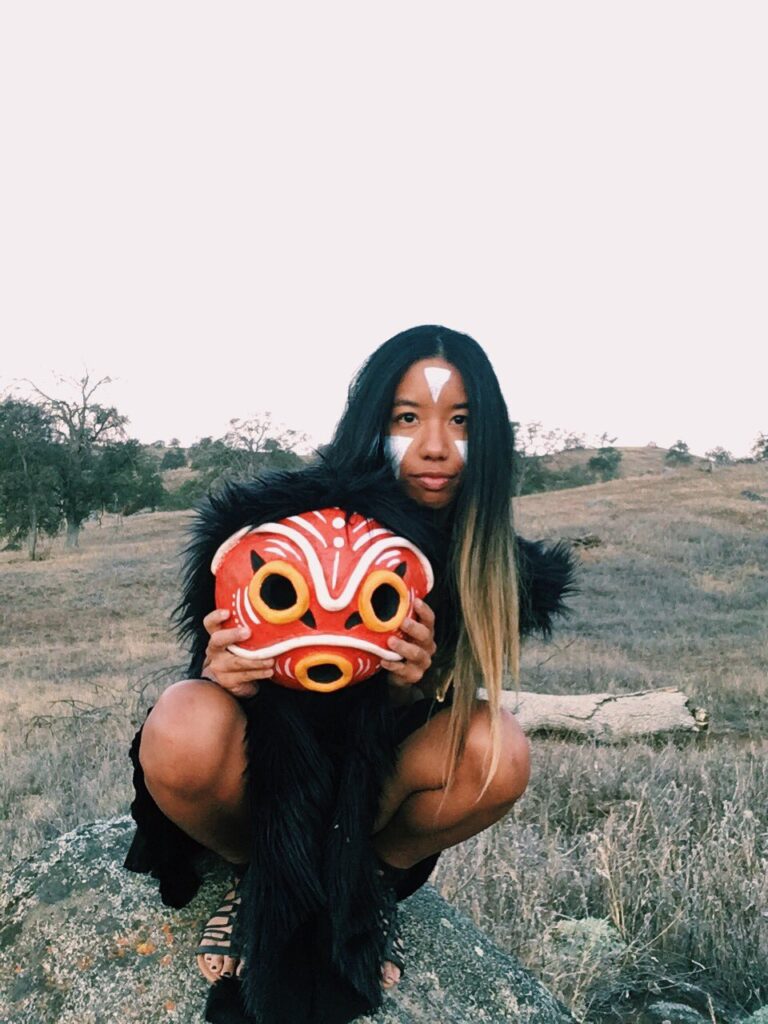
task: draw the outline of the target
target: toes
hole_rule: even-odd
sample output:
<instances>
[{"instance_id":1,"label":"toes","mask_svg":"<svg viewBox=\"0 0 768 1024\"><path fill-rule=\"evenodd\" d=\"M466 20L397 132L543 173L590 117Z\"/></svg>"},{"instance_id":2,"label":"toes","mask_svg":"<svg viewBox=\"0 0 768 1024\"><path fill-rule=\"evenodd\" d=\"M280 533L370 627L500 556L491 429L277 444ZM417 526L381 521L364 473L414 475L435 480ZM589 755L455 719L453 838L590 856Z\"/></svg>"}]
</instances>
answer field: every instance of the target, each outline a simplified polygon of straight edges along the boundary
<instances>
[{"instance_id":1,"label":"toes","mask_svg":"<svg viewBox=\"0 0 768 1024\"><path fill-rule=\"evenodd\" d=\"M238 961L237 958L229 956L224 956L221 971L221 977L226 978L231 978L234 974L238 965Z\"/></svg>"},{"instance_id":2,"label":"toes","mask_svg":"<svg viewBox=\"0 0 768 1024\"><path fill-rule=\"evenodd\" d=\"M386 989L393 988L399 981L401 976L401 972L399 968L391 962L385 961L381 968L382 987Z\"/></svg>"},{"instance_id":3,"label":"toes","mask_svg":"<svg viewBox=\"0 0 768 1024\"><path fill-rule=\"evenodd\" d=\"M215 983L220 978L223 959L220 955L204 954L196 957L198 967L202 975L211 983Z\"/></svg>"}]
</instances>

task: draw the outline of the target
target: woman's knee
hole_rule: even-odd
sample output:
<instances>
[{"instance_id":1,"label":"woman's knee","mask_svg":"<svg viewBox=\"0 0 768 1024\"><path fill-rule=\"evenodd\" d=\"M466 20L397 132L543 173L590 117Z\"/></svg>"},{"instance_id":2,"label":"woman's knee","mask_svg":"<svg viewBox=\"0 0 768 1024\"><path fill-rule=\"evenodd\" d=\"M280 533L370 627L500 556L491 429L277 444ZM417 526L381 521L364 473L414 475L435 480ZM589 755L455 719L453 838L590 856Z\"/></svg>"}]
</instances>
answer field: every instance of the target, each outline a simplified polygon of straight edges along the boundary
<instances>
[{"instance_id":1,"label":"woman's knee","mask_svg":"<svg viewBox=\"0 0 768 1024\"><path fill-rule=\"evenodd\" d=\"M530 744L512 713L505 709L501 708L499 725L500 743L498 764L489 782L488 777L493 751L493 738L490 713L487 707L481 707L474 715L469 728L465 750L465 755L469 762L468 766L481 788L485 788L483 802L506 808L511 807L524 793L530 777Z\"/></svg>"},{"instance_id":2,"label":"woman's knee","mask_svg":"<svg viewBox=\"0 0 768 1024\"><path fill-rule=\"evenodd\" d=\"M139 758L151 789L153 783L171 789L184 791L191 795L206 789L235 763L239 765L244 755L245 716L238 702L217 684L201 680L184 680L169 687L160 697L147 718L142 733Z\"/></svg>"}]
</instances>

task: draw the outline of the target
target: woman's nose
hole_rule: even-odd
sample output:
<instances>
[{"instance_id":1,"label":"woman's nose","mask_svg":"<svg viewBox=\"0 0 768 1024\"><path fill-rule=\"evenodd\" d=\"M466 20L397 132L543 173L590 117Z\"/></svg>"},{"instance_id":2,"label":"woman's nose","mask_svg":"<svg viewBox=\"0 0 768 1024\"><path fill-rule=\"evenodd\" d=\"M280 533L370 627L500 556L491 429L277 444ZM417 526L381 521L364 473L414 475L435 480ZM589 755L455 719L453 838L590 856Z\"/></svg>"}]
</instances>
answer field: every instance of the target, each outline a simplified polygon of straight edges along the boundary
<instances>
[{"instance_id":1,"label":"woman's nose","mask_svg":"<svg viewBox=\"0 0 768 1024\"><path fill-rule=\"evenodd\" d=\"M449 439L446 431L441 424L425 424L422 440L421 449L422 456L436 458L443 458L447 456Z\"/></svg>"}]
</instances>

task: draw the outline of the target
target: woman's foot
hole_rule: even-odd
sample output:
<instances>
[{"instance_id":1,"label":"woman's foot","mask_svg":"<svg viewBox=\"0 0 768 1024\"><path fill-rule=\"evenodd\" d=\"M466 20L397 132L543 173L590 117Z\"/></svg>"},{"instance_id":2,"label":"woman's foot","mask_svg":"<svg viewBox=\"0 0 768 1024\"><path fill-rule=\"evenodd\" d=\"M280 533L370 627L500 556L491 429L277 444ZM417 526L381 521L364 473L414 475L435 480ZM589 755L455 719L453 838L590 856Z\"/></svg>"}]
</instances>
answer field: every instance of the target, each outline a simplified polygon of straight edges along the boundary
<instances>
[{"instance_id":1,"label":"woman's foot","mask_svg":"<svg viewBox=\"0 0 768 1024\"><path fill-rule=\"evenodd\" d=\"M196 959L200 971L209 982L214 983L221 978L240 976L243 966L239 953L239 948L233 937L234 926L241 899L239 892L240 878L235 878L231 889L227 892L223 903L205 925L197 951Z\"/></svg>"},{"instance_id":2,"label":"woman's foot","mask_svg":"<svg viewBox=\"0 0 768 1024\"><path fill-rule=\"evenodd\" d=\"M387 990L395 987L400 980L405 967L404 956L404 946L397 926L396 907L391 918L383 917L383 926L388 929L384 952L386 957L381 968L381 979L382 987Z\"/></svg>"},{"instance_id":3,"label":"woman's foot","mask_svg":"<svg viewBox=\"0 0 768 1024\"><path fill-rule=\"evenodd\" d=\"M200 972L211 983L217 982L220 978L241 977L245 964L240 955L239 944L232 938L238 909L241 903L239 891L240 878L235 878L232 887L225 896L223 903L205 925L197 951L196 959ZM385 954L388 958L381 964L381 981L383 989L391 989L399 982L404 966L402 941L397 930L396 908L388 910L381 923L386 930Z\"/></svg>"}]
</instances>

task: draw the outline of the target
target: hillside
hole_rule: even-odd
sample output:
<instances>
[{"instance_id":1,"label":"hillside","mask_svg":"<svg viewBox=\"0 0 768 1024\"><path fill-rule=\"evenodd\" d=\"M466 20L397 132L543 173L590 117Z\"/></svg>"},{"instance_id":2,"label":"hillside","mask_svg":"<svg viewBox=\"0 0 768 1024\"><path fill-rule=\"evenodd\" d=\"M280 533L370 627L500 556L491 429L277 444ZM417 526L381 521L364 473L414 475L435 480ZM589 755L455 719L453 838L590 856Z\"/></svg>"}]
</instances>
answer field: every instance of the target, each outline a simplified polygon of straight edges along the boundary
<instances>
[{"instance_id":1,"label":"hillside","mask_svg":"<svg viewBox=\"0 0 768 1024\"><path fill-rule=\"evenodd\" d=\"M470 911L504 947L519 954L579 1012L615 991L627 992L644 971L682 972L745 1007L768 1001L768 922L753 909L768 906L766 788L768 784L768 544L768 466L755 463L702 472L696 467L635 476L591 486L527 496L515 501L516 526L526 538L598 538L596 546L578 548L582 563L571 615L548 644L531 640L523 656L522 687L552 692L627 691L648 687L679 686L711 712L712 736L690 745L633 743L617 749L536 738L533 779L524 799L500 826L442 857L437 882L443 892ZM179 555L187 514L169 511L88 525L79 551L69 553L57 539L46 562L30 563L19 553L0 553L0 613L5 641L0 656L0 744L4 764L0 785L0 842L4 863L13 864L47 839L80 823L124 812L130 799L127 748L131 734L159 692L184 673L184 658L172 638L168 619L178 592ZM563 920L588 916L608 921L626 945L623 955L569 962L553 937Z\"/></svg>"},{"instance_id":2,"label":"hillside","mask_svg":"<svg viewBox=\"0 0 768 1024\"><path fill-rule=\"evenodd\" d=\"M583 563L582 592L573 603L574 615L556 637L557 654L539 644L529 645L525 686L551 692L586 691L629 691L647 686L678 685L712 712L713 730L734 729L761 733L768 722L768 544L768 466L756 464L721 468L710 474L694 468L670 470L658 476L637 477L517 499L517 527L525 537L576 538L592 534L599 538L599 546L579 550Z\"/></svg>"},{"instance_id":3,"label":"hillside","mask_svg":"<svg viewBox=\"0 0 768 1024\"><path fill-rule=\"evenodd\" d=\"M616 447L622 456L619 468L619 478L623 478L670 473L676 471L665 464L665 458L667 449L650 445L641 447ZM591 457L597 453L597 448L578 448L565 450L550 456L546 456L544 460L547 467L560 470L567 469L576 466L585 466ZM708 459L692 454L690 467L706 469L709 464Z\"/></svg>"}]
</instances>

